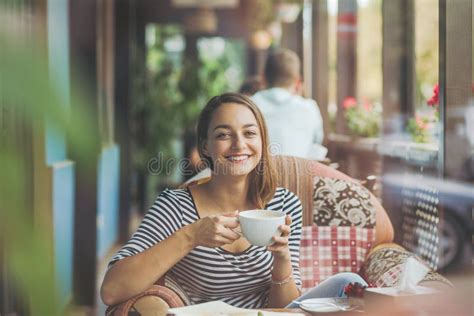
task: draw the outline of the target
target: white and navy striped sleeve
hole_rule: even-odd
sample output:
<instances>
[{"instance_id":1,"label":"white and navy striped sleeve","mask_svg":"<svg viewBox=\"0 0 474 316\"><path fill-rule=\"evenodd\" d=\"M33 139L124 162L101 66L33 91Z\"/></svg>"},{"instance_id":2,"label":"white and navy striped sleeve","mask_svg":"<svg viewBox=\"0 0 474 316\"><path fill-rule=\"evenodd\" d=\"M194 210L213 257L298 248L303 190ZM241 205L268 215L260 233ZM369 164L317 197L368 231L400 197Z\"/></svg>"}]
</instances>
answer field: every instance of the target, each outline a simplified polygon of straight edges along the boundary
<instances>
[{"instance_id":1,"label":"white and navy striped sleeve","mask_svg":"<svg viewBox=\"0 0 474 316\"><path fill-rule=\"evenodd\" d=\"M109 268L116 262L126 257L132 256L143 251L164 240L178 230L183 226L182 222L183 216L179 200L175 193L171 190L164 190L157 198L143 219L139 227L130 239L116 254L109 263Z\"/></svg>"},{"instance_id":2,"label":"white and navy striped sleeve","mask_svg":"<svg viewBox=\"0 0 474 316\"><path fill-rule=\"evenodd\" d=\"M302 282L301 281L301 276L299 268L299 255L300 245L302 230L302 206L300 201L298 197L293 193L285 189L283 205L283 211L292 218L292 222L290 226L291 232L289 238L289 247L291 256L291 260L293 271L293 277L296 284L299 289L301 289Z\"/></svg>"}]
</instances>

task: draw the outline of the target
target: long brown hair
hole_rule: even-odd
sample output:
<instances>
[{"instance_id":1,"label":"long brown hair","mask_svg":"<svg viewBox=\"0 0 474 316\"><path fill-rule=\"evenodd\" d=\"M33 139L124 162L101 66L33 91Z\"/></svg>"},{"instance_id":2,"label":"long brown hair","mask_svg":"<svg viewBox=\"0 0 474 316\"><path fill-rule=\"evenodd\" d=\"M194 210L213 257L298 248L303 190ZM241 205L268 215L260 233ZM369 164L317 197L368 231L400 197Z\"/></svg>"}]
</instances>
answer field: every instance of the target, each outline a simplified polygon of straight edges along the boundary
<instances>
[{"instance_id":1,"label":"long brown hair","mask_svg":"<svg viewBox=\"0 0 474 316\"><path fill-rule=\"evenodd\" d=\"M276 178L273 161L269 151L269 144L267 128L263 116L258 108L250 98L242 94L234 93L226 93L216 96L210 99L200 114L197 126L197 140L198 151L201 158L213 170L213 163L210 157L205 155L204 150L208 135L209 126L214 112L222 105L226 103L234 103L243 105L250 109L255 116L262 140L262 156L256 167L251 171L249 189L247 195L250 201L258 208L264 208L265 204L272 199L275 193L276 185Z\"/></svg>"}]
</instances>

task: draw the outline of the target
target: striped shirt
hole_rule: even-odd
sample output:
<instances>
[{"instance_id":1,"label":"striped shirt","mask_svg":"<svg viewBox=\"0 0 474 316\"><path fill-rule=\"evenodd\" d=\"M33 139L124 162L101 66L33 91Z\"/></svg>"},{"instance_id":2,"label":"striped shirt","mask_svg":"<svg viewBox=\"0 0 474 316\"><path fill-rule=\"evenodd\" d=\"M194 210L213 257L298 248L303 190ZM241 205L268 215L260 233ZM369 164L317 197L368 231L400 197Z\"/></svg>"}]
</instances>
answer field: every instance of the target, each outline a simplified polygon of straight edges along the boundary
<instances>
[{"instance_id":1,"label":"striped shirt","mask_svg":"<svg viewBox=\"0 0 474 316\"><path fill-rule=\"evenodd\" d=\"M213 248L197 246L168 271L167 275L180 286L192 304L196 304L214 300L219 300L238 307L251 308L262 308L266 306L270 289L273 255L263 247L252 245L241 253L230 253L220 247ZM158 197L131 238L118 252L109 263L109 267L119 260L143 251L162 241L184 226L200 220L191 194L188 189L164 190ZM277 187L274 197L267 204L265 209L282 211L292 217L291 232L289 238L289 246L293 271L293 277L297 286L301 289L301 280L299 268L299 248L301 236L302 218L302 208L298 197L286 189Z\"/></svg>"}]
</instances>

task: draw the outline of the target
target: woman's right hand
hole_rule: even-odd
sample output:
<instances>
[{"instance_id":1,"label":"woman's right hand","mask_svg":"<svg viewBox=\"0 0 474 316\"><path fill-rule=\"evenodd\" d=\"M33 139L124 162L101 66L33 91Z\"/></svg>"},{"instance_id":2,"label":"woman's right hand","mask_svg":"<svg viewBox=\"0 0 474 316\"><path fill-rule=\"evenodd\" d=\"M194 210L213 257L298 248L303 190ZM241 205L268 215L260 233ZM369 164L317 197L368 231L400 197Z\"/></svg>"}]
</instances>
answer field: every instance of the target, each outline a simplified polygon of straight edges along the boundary
<instances>
[{"instance_id":1,"label":"woman's right hand","mask_svg":"<svg viewBox=\"0 0 474 316\"><path fill-rule=\"evenodd\" d=\"M237 211L229 214L209 216L201 219L192 224L194 235L194 246L215 247L219 247L227 244L231 244L242 236L233 230L240 225L237 218L239 213Z\"/></svg>"}]
</instances>

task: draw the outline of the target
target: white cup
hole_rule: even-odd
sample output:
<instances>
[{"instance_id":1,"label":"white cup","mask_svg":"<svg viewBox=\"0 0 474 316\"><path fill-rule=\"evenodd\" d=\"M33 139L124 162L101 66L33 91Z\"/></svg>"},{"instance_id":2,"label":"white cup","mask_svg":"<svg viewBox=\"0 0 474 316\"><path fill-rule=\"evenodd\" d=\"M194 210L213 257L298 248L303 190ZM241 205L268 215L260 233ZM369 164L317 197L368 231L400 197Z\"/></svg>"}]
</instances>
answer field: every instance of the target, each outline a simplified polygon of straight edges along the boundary
<instances>
[{"instance_id":1,"label":"white cup","mask_svg":"<svg viewBox=\"0 0 474 316\"><path fill-rule=\"evenodd\" d=\"M272 236L281 236L281 232L278 226L285 224L285 213L280 211L260 210L247 210L239 213L239 220L242 232L245 238L252 244L258 246L267 246L273 243Z\"/></svg>"}]
</instances>

